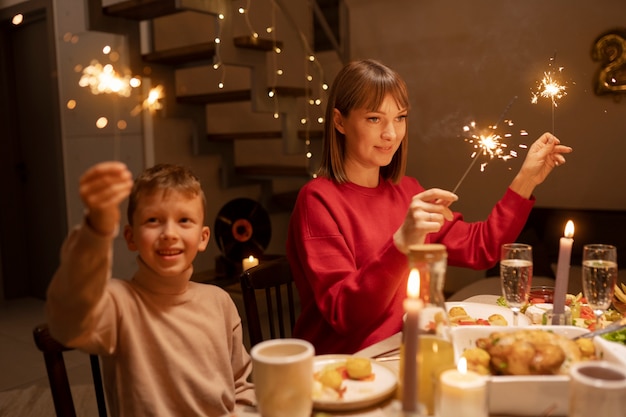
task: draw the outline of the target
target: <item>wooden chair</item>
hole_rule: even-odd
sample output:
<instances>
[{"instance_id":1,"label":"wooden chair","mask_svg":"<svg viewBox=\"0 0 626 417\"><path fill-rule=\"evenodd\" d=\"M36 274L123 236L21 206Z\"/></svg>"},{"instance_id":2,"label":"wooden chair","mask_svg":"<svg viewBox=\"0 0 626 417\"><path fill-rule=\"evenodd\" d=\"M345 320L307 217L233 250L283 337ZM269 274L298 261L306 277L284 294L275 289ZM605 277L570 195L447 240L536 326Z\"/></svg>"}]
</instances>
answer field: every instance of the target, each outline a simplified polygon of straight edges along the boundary
<instances>
[{"instance_id":1,"label":"wooden chair","mask_svg":"<svg viewBox=\"0 0 626 417\"><path fill-rule=\"evenodd\" d=\"M296 318L296 297L293 286L293 280L289 264L285 256L277 259L266 261L242 273L241 278L241 285L250 341L251 347L266 339L290 337ZM263 327L257 296L257 291L265 293L265 302L260 304L265 306L267 310L267 317L269 328L269 335L263 336ZM283 298L286 294L287 307L283 303Z\"/></svg>"},{"instance_id":2,"label":"wooden chair","mask_svg":"<svg viewBox=\"0 0 626 417\"><path fill-rule=\"evenodd\" d=\"M43 354L56 414L59 417L76 417L76 413L69 382L63 354L63 353L74 349L65 346L54 339L50 334L47 324L37 325L33 330L33 334L36 346ZM107 415L102 378L98 356L94 355L89 355L96 396L99 417L107 417Z\"/></svg>"}]
</instances>

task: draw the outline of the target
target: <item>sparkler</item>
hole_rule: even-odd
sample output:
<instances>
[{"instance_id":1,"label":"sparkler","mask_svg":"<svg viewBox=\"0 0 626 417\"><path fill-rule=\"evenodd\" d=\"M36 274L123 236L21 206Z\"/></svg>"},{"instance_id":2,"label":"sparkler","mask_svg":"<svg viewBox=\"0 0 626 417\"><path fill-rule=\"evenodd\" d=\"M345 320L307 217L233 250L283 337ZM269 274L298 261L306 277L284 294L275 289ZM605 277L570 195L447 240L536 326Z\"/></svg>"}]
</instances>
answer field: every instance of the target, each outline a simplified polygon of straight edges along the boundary
<instances>
[{"instance_id":1,"label":"sparkler","mask_svg":"<svg viewBox=\"0 0 626 417\"><path fill-rule=\"evenodd\" d=\"M471 156L472 160L470 164L452 191L454 194L458 189L478 159L479 155L488 156L490 161L495 158L506 160L517 157L517 151L513 149L509 150L507 144L503 142L503 138L508 138L512 136L511 132L500 133L498 131L500 123L509 128L513 126L512 120L505 120L504 117L517 97L515 95L504 110L496 124L490 126L486 129L482 129L478 128L475 120L463 128L464 134L468 136L464 140L474 146L474 151ZM483 172L489 161L481 163L481 172ZM524 135L528 134L523 129L519 134ZM525 148L526 144L519 147Z\"/></svg>"},{"instance_id":2,"label":"sparkler","mask_svg":"<svg viewBox=\"0 0 626 417\"><path fill-rule=\"evenodd\" d=\"M556 53L550 58L549 69L544 72L544 76L541 81L537 81L536 91L532 92L531 101L532 104L537 104L539 98L546 98L551 100L552 116L552 133L555 134L555 109L558 105L558 100L567 95L566 86L560 83L558 79L565 67L559 67L555 69L554 66L556 58Z\"/></svg>"}]
</instances>

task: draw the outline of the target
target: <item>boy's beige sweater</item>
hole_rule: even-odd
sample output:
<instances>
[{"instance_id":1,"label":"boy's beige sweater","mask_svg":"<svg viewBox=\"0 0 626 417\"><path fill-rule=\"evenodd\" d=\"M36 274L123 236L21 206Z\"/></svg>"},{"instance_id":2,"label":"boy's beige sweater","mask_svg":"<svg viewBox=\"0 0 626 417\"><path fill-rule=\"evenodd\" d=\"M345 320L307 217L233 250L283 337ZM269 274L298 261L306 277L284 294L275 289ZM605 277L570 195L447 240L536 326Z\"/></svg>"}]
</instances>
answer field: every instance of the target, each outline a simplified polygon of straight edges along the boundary
<instances>
[{"instance_id":1,"label":"boy's beige sweater","mask_svg":"<svg viewBox=\"0 0 626 417\"><path fill-rule=\"evenodd\" d=\"M53 336L64 344L101 356L110 416L221 416L233 411L236 402L251 404L255 402L253 388L247 380L251 372L251 360L242 343L241 319L229 295L218 287L190 282L192 267L176 278L158 276L138 258L139 269L130 281L111 279L112 249L113 236L105 237L98 235L84 224L72 231L62 246L61 263L49 287L46 308L47 319Z\"/></svg>"}]
</instances>

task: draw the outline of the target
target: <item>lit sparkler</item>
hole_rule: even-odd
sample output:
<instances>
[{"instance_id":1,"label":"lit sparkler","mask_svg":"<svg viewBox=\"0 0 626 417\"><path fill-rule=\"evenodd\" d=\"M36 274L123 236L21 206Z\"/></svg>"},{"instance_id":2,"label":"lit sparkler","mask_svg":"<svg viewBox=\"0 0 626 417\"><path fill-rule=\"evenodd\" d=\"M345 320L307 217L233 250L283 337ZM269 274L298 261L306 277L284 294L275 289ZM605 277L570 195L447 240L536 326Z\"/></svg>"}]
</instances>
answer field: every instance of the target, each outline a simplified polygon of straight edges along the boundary
<instances>
[{"instance_id":1,"label":"lit sparkler","mask_svg":"<svg viewBox=\"0 0 626 417\"><path fill-rule=\"evenodd\" d=\"M532 104L537 104L539 98L545 98L550 99L552 108L552 134L555 131L554 126L555 125L554 120L555 108L558 107L558 101L567 94L565 85L559 82L560 75L564 69L564 67L559 67L555 69L554 66L556 58L556 54L550 58L549 70L544 72L544 76L539 82L538 80L536 90L532 92L531 101Z\"/></svg>"},{"instance_id":2,"label":"lit sparkler","mask_svg":"<svg viewBox=\"0 0 626 417\"><path fill-rule=\"evenodd\" d=\"M518 98L514 96L503 112L498 122L485 129L480 129L474 121L463 127L465 137L465 141L473 145L474 150L471 155L472 160L469 166L455 187L452 192L455 193L481 155L489 158L486 162L481 163L481 172L484 172L488 162L494 159L501 159L505 161L517 157L517 151L514 149L509 149L507 144L503 140L514 135L509 131L503 132L499 130L501 121L507 131L514 125L513 120L503 120L514 100ZM524 136L528 133L524 130L520 130L520 135ZM519 148L526 148L526 145L520 145Z\"/></svg>"}]
</instances>

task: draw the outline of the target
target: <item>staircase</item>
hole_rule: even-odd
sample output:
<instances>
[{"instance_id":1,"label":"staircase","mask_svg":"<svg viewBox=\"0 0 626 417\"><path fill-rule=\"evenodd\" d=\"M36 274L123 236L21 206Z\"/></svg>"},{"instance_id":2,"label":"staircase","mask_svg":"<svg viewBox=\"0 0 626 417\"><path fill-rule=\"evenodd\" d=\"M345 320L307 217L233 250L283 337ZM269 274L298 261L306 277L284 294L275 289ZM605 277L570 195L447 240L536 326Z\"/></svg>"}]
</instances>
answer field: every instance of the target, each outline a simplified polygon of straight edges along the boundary
<instances>
[{"instance_id":1,"label":"staircase","mask_svg":"<svg viewBox=\"0 0 626 417\"><path fill-rule=\"evenodd\" d=\"M249 17L237 11L245 1L225 0L128 0L102 7L96 0L89 0L92 29L107 31L121 26L128 27L130 21L135 21L139 30L127 34L140 39L131 39L128 43L139 45L136 73L149 74L152 85L162 85L167 92L163 100L164 108L159 114L163 117L189 118L194 124L193 151L197 154L219 154L221 158L220 181L222 188L259 183L261 187L260 203L270 211L291 209L298 190L282 193L274 193L274 182L278 179L297 179L301 185L308 180L315 168L308 154L313 145L319 149L323 133L318 118L323 117L323 106L310 103L324 93L314 83L305 81L305 73L313 75L314 80L321 85L323 74L313 63L305 63L305 57L313 55L301 35L298 63L302 68L294 70L298 77L286 81L274 74L277 51L288 47L293 51L293 38L289 45L264 32L265 37L256 35L251 29ZM297 155L298 164L259 163L236 165L236 145L244 141L269 141L279 139L282 144L282 154ZM172 28L201 34L187 44L159 46L159 36L167 41ZM263 115L263 128L254 129L245 113L237 120L244 107L249 111ZM269 0L273 6L272 22L277 13L288 14L278 0ZM235 119L238 130L229 125L227 132L216 126L226 118ZM203 83L188 81L191 75L202 74ZM193 27L181 22L197 22ZM302 1L302 7L309 3Z\"/></svg>"}]
</instances>

